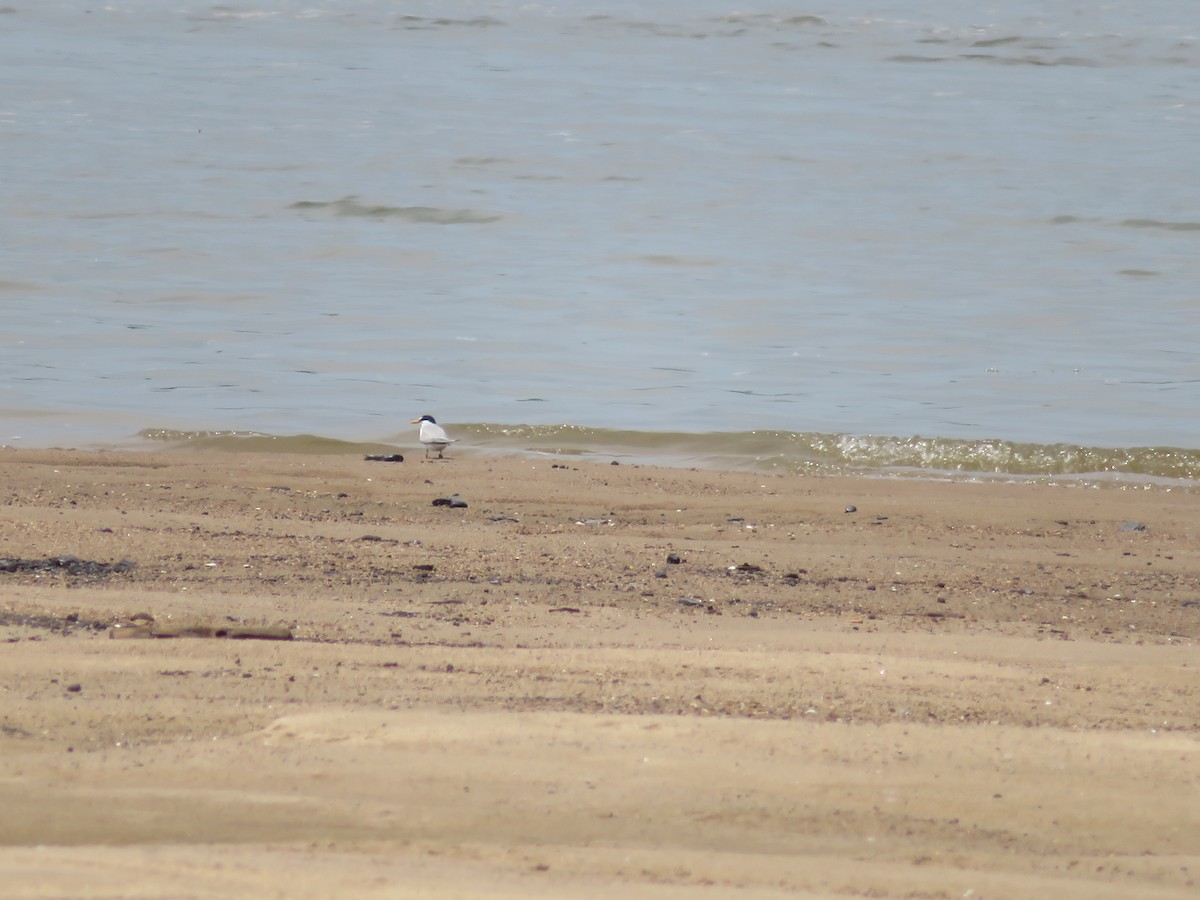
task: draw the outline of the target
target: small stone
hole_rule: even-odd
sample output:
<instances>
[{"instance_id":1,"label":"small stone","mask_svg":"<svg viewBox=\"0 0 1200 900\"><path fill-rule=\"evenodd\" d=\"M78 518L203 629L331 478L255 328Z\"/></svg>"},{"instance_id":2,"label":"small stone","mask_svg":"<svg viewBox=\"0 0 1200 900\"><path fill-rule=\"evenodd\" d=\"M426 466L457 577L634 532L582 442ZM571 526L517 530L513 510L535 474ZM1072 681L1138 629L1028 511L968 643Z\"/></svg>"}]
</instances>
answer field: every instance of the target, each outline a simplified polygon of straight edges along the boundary
<instances>
[{"instance_id":1,"label":"small stone","mask_svg":"<svg viewBox=\"0 0 1200 900\"><path fill-rule=\"evenodd\" d=\"M853 505L847 505L844 512L848 514L857 512L857 507Z\"/></svg>"},{"instance_id":2,"label":"small stone","mask_svg":"<svg viewBox=\"0 0 1200 900\"><path fill-rule=\"evenodd\" d=\"M678 554L672 553L666 557L666 561L668 564L677 565L681 564L684 561Z\"/></svg>"},{"instance_id":3,"label":"small stone","mask_svg":"<svg viewBox=\"0 0 1200 900\"><path fill-rule=\"evenodd\" d=\"M66 691L73 693L78 693L82 691L82 687L81 684L75 683L66 687Z\"/></svg>"}]
</instances>

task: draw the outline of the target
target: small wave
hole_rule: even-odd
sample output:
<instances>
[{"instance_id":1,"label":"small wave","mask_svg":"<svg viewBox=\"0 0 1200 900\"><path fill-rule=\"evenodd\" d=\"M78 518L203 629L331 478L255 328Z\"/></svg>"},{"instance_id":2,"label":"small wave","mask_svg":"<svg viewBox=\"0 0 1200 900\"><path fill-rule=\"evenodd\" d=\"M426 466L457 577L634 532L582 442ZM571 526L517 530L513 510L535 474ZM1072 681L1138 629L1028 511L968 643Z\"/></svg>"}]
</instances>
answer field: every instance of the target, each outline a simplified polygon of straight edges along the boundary
<instances>
[{"instance_id":1,"label":"small wave","mask_svg":"<svg viewBox=\"0 0 1200 900\"><path fill-rule=\"evenodd\" d=\"M857 474L901 474L932 477L1099 478L1115 482L1154 480L1177 482L1200 482L1200 450L1168 447L1101 448L1074 445L930 437L775 431L717 432L704 433L632 431L569 425L512 425L463 423L452 426L459 452L485 452L614 459L653 464L714 469L780 471L816 475ZM186 430L151 428L138 433L145 440L183 447L225 451L323 454L359 454L403 451L416 445L415 435L401 434L386 442L357 442L313 435L273 435L254 431Z\"/></svg>"},{"instance_id":2,"label":"small wave","mask_svg":"<svg viewBox=\"0 0 1200 900\"><path fill-rule=\"evenodd\" d=\"M506 22L487 16L479 16L461 19L445 17L428 18L412 14L402 14L396 17L396 23L409 30L455 27L490 28L494 27L505 26Z\"/></svg>"},{"instance_id":3,"label":"small wave","mask_svg":"<svg viewBox=\"0 0 1200 900\"><path fill-rule=\"evenodd\" d=\"M893 62L910 63L938 63L946 61L946 57L936 57L907 54L900 54L888 57L887 61Z\"/></svg>"},{"instance_id":4,"label":"small wave","mask_svg":"<svg viewBox=\"0 0 1200 900\"><path fill-rule=\"evenodd\" d=\"M735 12L713 20L721 24L750 25L763 25L773 28L780 26L815 27L828 25L827 20L818 15L804 14L785 16L779 16L766 13L749 13Z\"/></svg>"},{"instance_id":5,"label":"small wave","mask_svg":"<svg viewBox=\"0 0 1200 900\"><path fill-rule=\"evenodd\" d=\"M1095 62L1085 59L1073 57L1064 57L1056 59L1050 59L1034 56L1003 56L995 54L979 53L961 53L958 57L965 60L978 61L1008 66L1025 65L1044 67L1061 66L1092 67L1098 66Z\"/></svg>"},{"instance_id":6,"label":"small wave","mask_svg":"<svg viewBox=\"0 0 1200 900\"><path fill-rule=\"evenodd\" d=\"M0 280L0 293L14 292L19 293L26 293L34 291L39 291L45 289L40 285L16 281Z\"/></svg>"},{"instance_id":7,"label":"small wave","mask_svg":"<svg viewBox=\"0 0 1200 900\"><path fill-rule=\"evenodd\" d=\"M652 254L636 257L635 259L651 265L671 267L709 267L719 265L716 260L701 258L688 258L664 254Z\"/></svg>"},{"instance_id":8,"label":"small wave","mask_svg":"<svg viewBox=\"0 0 1200 900\"><path fill-rule=\"evenodd\" d=\"M461 427L458 432L477 445L499 449L579 456L613 455L669 464L696 465L709 468L778 469L807 474L832 474L884 472L945 476L1056 477L1102 476L1113 480L1146 478L1189 481L1200 480L1200 450L1167 447L1103 448L1072 445L912 436L888 436L775 431L692 433L633 432L562 425L541 426L475 425Z\"/></svg>"},{"instance_id":9,"label":"small wave","mask_svg":"<svg viewBox=\"0 0 1200 900\"><path fill-rule=\"evenodd\" d=\"M395 452L397 448L387 444L375 442L355 442L307 434L295 435L273 435L254 431L216 430L184 430L160 428L148 428L138 433L139 437L145 440L194 449L245 452L296 453L307 454L362 454L378 452Z\"/></svg>"},{"instance_id":10,"label":"small wave","mask_svg":"<svg viewBox=\"0 0 1200 900\"><path fill-rule=\"evenodd\" d=\"M478 16L468 19L438 18L432 20L432 24L439 26L459 26L485 28L503 26L505 23L497 19L487 16Z\"/></svg>"},{"instance_id":11,"label":"small wave","mask_svg":"<svg viewBox=\"0 0 1200 900\"><path fill-rule=\"evenodd\" d=\"M966 440L941 438L838 435L824 451L851 464L875 468L906 468L938 471L1023 476L1041 476L1119 474L1190 480L1200 478L1200 451L1177 448L1101 448L1062 444L1023 443L1000 440Z\"/></svg>"},{"instance_id":12,"label":"small wave","mask_svg":"<svg viewBox=\"0 0 1200 900\"><path fill-rule=\"evenodd\" d=\"M1133 219L1127 219L1121 222L1122 227L1157 229L1182 232L1200 231L1200 222L1173 222L1150 219L1137 218Z\"/></svg>"},{"instance_id":13,"label":"small wave","mask_svg":"<svg viewBox=\"0 0 1200 900\"><path fill-rule=\"evenodd\" d=\"M184 17L189 20L202 22L207 21L258 21L272 18L280 14L276 11L262 10L240 10L221 5L215 5L206 13L189 13Z\"/></svg>"},{"instance_id":14,"label":"small wave","mask_svg":"<svg viewBox=\"0 0 1200 900\"><path fill-rule=\"evenodd\" d=\"M1065 214L1052 217L1048 220L1049 224L1058 225L1085 223L1100 223L1110 225L1118 225L1125 228L1160 230L1179 232L1195 232L1200 231L1200 222L1184 221L1169 221L1146 218L1128 218L1115 223L1112 219L1107 221L1095 218L1084 218Z\"/></svg>"},{"instance_id":15,"label":"small wave","mask_svg":"<svg viewBox=\"0 0 1200 900\"><path fill-rule=\"evenodd\" d=\"M1018 36L1011 35L1000 37L976 40L971 42L971 46L978 47L992 47L1021 42L1025 39Z\"/></svg>"},{"instance_id":16,"label":"small wave","mask_svg":"<svg viewBox=\"0 0 1200 900\"><path fill-rule=\"evenodd\" d=\"M326 212L336 216L381 219L393 218L417 224L455 225L466 224L485 224L499 221L502 216L463 209L447 209L419 206L395 206L361 203L354 195L332 201L300 201L290 204L289 209L303 211Z\"/></svg>"}]
</instances>

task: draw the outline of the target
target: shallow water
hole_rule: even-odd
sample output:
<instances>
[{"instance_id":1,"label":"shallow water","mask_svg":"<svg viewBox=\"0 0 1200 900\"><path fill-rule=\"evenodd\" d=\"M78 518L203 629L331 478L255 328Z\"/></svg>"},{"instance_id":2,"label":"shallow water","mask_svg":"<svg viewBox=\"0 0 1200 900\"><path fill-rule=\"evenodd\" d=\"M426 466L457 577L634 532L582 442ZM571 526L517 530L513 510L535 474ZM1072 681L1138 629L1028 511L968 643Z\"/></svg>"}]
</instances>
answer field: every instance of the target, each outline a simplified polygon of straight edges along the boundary
<instances>
[{"instance_id":1,"label":"shallow water","mask_svg":"<svg viewBox=\"0 0 1200 900\"><path fill-rule=\"evenodd\" d=\"M842 464L1013 472L1069 470L1200 478L1193 410L1200 395L1198 339L1200 55L1187 4L1155 1L1133 9L1019 2L967 10L957 3L840 3L739 14L716 2L563 5L255 0L246 4L126 2L103 7L43 0L0 13L0 44L11 88L0 107L6 240L0 248L0 443L98 445L144 441L143 430L238 431L386 444L413 442L408 420L429 411L484 445L572 438L570 452L637 452L689 442L686 459L838 460Z\"/></svg>"}]
</instances>

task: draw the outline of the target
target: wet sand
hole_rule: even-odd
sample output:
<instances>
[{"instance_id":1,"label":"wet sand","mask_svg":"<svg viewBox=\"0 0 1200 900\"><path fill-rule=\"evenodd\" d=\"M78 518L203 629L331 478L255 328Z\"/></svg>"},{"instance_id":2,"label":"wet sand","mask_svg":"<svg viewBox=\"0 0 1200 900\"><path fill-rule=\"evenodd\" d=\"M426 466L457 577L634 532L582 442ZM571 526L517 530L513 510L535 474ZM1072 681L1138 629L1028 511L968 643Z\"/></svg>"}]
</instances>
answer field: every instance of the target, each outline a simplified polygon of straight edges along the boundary
<instances>
[{"instance_id":1,"label":"wet sand","mask_svg":"<svg viewBox=\"0 0 1200 900\"><path fill-rule=\"evenodd\" d=\"M679 470L589 461L453 455L448 461L369 462L358 457L180 452L113 453L0 449L0 875L8 897L727 897L1194 897L1200 889L1200 554L1196 490L827 478ZM181 632L213 634L290 632L293 640L123 637L139 631ZM433 505L457 493L466 506Z\"/></svg>"}]
</instances>

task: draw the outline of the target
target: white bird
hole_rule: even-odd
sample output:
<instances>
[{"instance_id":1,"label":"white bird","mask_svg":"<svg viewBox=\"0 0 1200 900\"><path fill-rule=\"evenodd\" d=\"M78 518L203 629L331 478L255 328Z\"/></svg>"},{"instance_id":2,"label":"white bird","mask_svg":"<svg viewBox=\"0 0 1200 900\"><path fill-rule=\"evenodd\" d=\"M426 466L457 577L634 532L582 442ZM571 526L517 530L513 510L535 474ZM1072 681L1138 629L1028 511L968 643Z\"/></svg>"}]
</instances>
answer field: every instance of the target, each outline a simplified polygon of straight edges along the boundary
<instances>
[{"instance_id":1,"label":"white bird","mask_svg":"<svg viewBox=\"0 0 1200 900\"><path fill-rule=\"evenodd\" d=\"M431 449L437 449L439 459L443 457L443 453L446 447L457 439L449 438L443 427L437 424L435 418L427 414L411 421L411 424L420 424L419 440L425 447L425 455L428 459Z\"/></svg>"}]
</instances>

